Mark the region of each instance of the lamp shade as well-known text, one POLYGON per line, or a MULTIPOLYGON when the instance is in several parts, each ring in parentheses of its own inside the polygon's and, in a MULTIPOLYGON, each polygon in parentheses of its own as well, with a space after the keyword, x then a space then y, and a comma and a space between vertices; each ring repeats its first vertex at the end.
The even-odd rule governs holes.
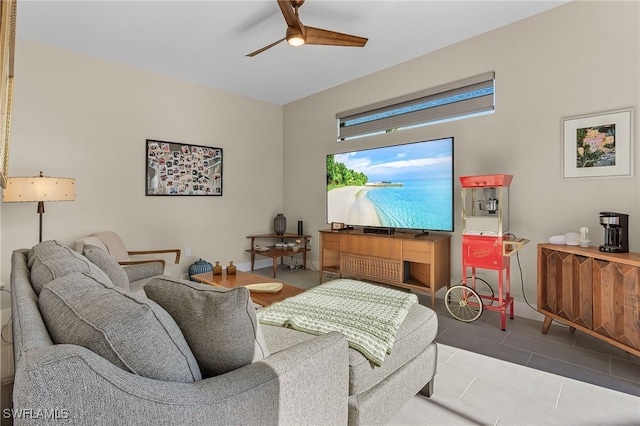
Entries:
POLYGON ((75 179, 71 178, 49 177, 43 176, 41 171, 40 176, 28 177, 11 177, 7 178, 6 187, 3 192, 3 201, 8 203, 13 202, 29 202, 52 201, 71 201, 75 200, 75 179))

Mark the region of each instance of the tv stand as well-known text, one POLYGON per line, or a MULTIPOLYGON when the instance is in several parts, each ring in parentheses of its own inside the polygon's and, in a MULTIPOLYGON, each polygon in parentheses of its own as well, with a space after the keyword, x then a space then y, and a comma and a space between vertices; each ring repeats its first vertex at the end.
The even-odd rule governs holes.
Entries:
POLYGON ((417 238, 423 236, 429 235, 429 231, 426 231, 424 230, 420 232, 415 234, 414 237, 417 238))
POLYGON ((320 230, 320 257, 319 282, 322 283, 324 271, 358 279, 365 279, 407 289, 425 292, 431 294, 432 306, 435 309, 435 292, 444 287, 450 288, 450 234, 433 234, 414 237, 414 233, 380 234, 367 233, 363 230, 352 230, 344 232, 320 230))

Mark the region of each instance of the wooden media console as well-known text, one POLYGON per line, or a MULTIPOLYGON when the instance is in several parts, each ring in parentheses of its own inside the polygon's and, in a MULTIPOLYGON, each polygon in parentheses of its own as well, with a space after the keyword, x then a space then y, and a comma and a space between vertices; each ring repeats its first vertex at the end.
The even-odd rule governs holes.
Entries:
POLYGON ((361 230, 334 231, 328 230, 320 230, 320 255, 319 282, 322 283, 324 271, 361 279, 366 279, 395 286, 430 293, 433 307, 435 307, 435 293, 441 288, 450 286, 450 234, 433 234, 417 237, 412 233, 401 232, 390 235, 365 233, 361 230))
POLYGON ((541 333, 546 334, 553 320, 569 325, 572 332, 578 329, 635 355, 640 357, 640 253, 601 253, 597 247, 582 248, 577 246, 538 244, 538 311, 546 315, 541 333))

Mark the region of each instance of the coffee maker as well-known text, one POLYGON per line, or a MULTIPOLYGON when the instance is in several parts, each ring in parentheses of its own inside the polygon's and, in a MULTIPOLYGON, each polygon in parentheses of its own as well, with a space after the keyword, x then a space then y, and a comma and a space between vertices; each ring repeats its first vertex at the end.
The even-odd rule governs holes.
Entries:
POLYGON ((616 253, 626 253, 629 251, 628 236, 628 214, 609 212, 600 212, 600 223, 605 229, 604 244, 599 247, 599 250, 603 252, 616 253))

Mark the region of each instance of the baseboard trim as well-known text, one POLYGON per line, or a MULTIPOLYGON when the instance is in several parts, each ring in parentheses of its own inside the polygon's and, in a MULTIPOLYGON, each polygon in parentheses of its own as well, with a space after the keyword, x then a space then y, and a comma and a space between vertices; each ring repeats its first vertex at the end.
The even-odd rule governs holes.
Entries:
POLYGON ((537 311, 534 305, 530 306, 525 302, 515 300, 514 303, 514 313, 516 317, 520 317, 540 321, 542 322, 544 319, 544 315, 537 311))
MULTIPOLYGON (((270 258, 262 258, 264 259, 259 259, 254 262, 254 269, 259 269, 268 267, 272 267, 274 261, 270 258)), ((233 263, 236 264, 237 270, 244 272, 251 272, 251 262, 233 263)))

